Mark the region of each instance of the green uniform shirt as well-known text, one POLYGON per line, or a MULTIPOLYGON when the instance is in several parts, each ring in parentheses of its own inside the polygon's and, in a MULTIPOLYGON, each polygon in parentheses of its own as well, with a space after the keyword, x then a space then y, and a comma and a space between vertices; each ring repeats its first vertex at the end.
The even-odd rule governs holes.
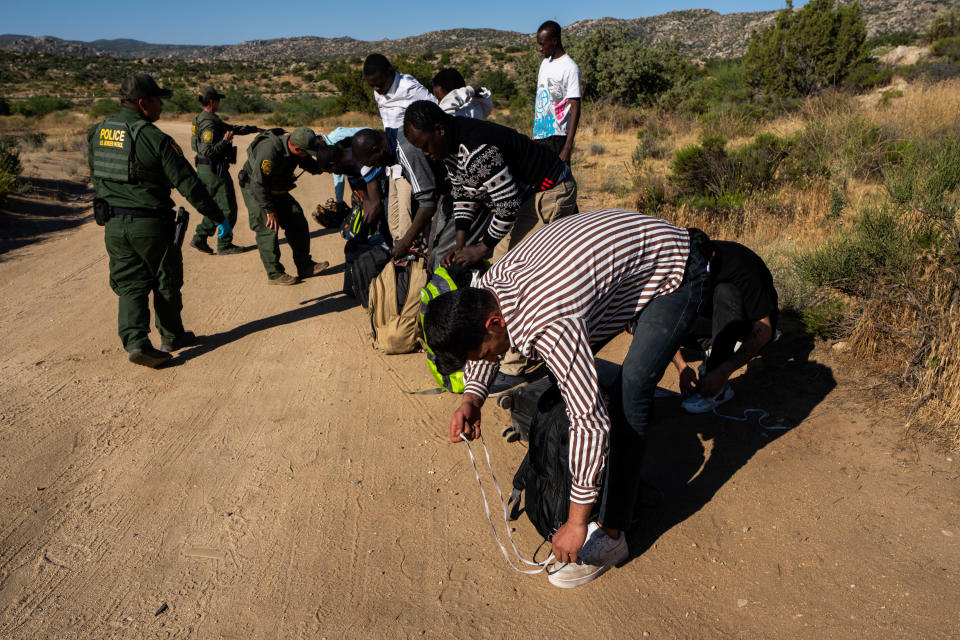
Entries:
POLYGON ((223 140, 225 134, 230 131, 237 135, 245 135, 257 132, 258 128, 254 126, 242 125, 231 125, 226 123, 215 114, 204 110, 193 120, 192 144, 199 157, 214 161, 218 160, 228 151, 232 144, 223 140))
MULTIPOLYGON (((224 216, 205 188, 180 148, 173 139, 149 122, 141 129, 134 142, 135 163, 145 171, 158 176, 165 176, 166 181, 138 181, 127 183, 93 177, 93 183, 98 195, 114 207, 154 210, 171 210, 175 207, 169 191, 174 187, 203 215, 219 223, 223 221, 224 216)), ((145 118, 140 112, 124 106, 114 119, 130 124, 145 118)), ((92 176, 95 149, 99 124, 91 127, 88 137, 89 150, 88 159, 92 176)))
POLYGON ((286 133, 278 135, 270 130, 258 135, 248 147, 248 156, 243 168, 249 178, 249 182, 244 188, 257 204, 266 212, 271 213, 276 211, 274 198, 293 189, 295 185, 294 171, 299 167, 312 174, 318 174, 323 172, 313 156, 300 157, 291 153, 288 144, 290 134, 286 133))

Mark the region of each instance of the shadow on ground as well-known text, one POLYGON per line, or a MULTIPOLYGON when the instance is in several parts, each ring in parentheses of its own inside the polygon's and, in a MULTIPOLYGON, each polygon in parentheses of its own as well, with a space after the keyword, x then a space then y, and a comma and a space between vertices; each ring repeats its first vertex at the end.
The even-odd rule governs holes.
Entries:
POLYGON ((50 234, 81 225, 92 217, 89 205, 94 193, 86 182, 32 178, 21 178, 22 189, 21 193, 10 195, 0 211, 0 254, 40 241, 50 234))
POLYGON ((649 433, 643 475, 645 485, 656 490, 646 490, 645 498, 657 493, 655 503, 639 509, 640 523, 626 536, 632 556, 642 555, 663 534, 698 511, 710 501, 720 488, 762 448, 792 428, 802 428, 801 424, 837 385, 831 368, 809 359, 814 347, 814 338, 805 332, 799 322, 784 318, 781 322, 784 334, 780 341, 768 345, 743 375, 730 382, 737 395, 717 411, 725 415, 742 416, 747 409, 762 409, 770 414, 763 422, 768 426, 782 426, 788 429, 765 429, 757 423, 757 414, 751 414, 746 422, 739 422, 708 414, 693 416, 682 413, 679 398, 657 400, 655 422, 649 433), (712 442, 710 453, 706 455, 701 439, 712 442))
POLYGON ((340 312, 357 306, 359 302, 354 298, 340 292, 336 292, 302 302, 300 307, 248 322, 226 331, 208 335, 198 336, 198 345, 181 351, 165 367, 172 367, 181 365, 194 358, 202 356, 214 350, 258 332, 316 317, 324 314, 340 312))

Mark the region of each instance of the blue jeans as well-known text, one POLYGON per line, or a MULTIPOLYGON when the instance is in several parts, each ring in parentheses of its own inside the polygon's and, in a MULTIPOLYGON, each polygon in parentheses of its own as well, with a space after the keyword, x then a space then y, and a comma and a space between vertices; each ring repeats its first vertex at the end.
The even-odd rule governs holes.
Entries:
POLYGON ((629 528, 640 486, 640 468, 645 448, 645 435, 651 416, 655 391, 659 382, 697 315, 700 304, 707 297, 709 284, 707 263, 697 248, 691 244, 683 282, 674 292, 653 298, 637 317, 632 341, 622 366, 619 383, 615 386, 612 400, 610 445, 599 522, 608 527, 621 530, 629 528))

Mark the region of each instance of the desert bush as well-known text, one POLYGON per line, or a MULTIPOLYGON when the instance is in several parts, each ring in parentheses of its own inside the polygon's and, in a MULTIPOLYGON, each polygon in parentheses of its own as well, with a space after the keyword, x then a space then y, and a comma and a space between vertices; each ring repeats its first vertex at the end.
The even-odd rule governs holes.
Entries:
POLYGON ((508 100, 517 94, 517 90, 516 85, 502 69, 481 71, 478 75, 477 80, 480 85, 489 89, 495 99, 504 100, 508 100))
POLYGON ((960 60, 960 35, 947 38, 939 39, 932 43, 931 48, 931 53, 936 56, 944 57, 955 62, 960 60))
POLYGON ((772 184, 781 163, 787 154, 785 141, 770 134, 760 134, 752 142, 733 152, 726 151, 726 140, 719 136, 708 136, 698 145, 687 146, 677 151, 673 160, 671 179, 678 185, 680 195, 707 198, 717 206, 740 205, 746 195, 763 189, 772 184))
POLYGON ((72 107, 72 103, 64 98, 45 95, 38 95, 27 98, 26 100, 16 102, 11 105, 11 112, 29 117, 48 115, 56 111, 68 109, 72 107))
POLYGON ((866 57, 866 29, 858 3, 834 9, 834 0, 812 0, 798 11, 793 11, 792 2, 788 0, 786 8, 778 13, 774 23, 752 35, 745 58, 745 79, 748 86, 761 95, 785 97, 808 96, 839 85, 850 71, 866 57))
POLYGON ((0 138, 0 204, 5 203, 8 195, 16 189, 18 176, 22 168, 20 161, 19 151, 15 139, 5 136, 0 138))
POLYGON ((867 50, 873 50, 881 48, 890 48, 900 46, 908 46, 915 45, 920 38, 920 34, 908 31, 899 31, 875 36, 867 40, 865 44, 867 50))
POLYGON ((120 106, 117 100, 105 99, 101 99, 93 104, 89 111, 90 118, 99 119, 107 117, 116 113, 119 111, 120 106))
MULTIPOLYGON (((370 113, 376 113, 376 105, 373 99, 372 92, 363 77, 362 73, 359 69, 342 67, 328 78, 336 89, 339 106, 342 112, 355 111, 370 113)), ((432 76, 426 80, 429 85, 432 76)))
MULTIPOLYGON (((325 114, 324 102, 320 99, 313 95, 299 95, 290 97, 275 106, 273 113, 265 119, 268 124, 284 127, 291 126, 306 126, 325 115, 338 115, 343 112, 325 114)), ((340 105, 334 98, 333 102, 335 111, 340 105)))
POLYGON ((792 137, 787 146, 787 154, 783 167, 784 178, 801 181, 812 179, 831 179, 838 181, 850 178, 879 179, 886 163, 895 159, 896 142, 893 134, 882 127, 871 122, 858 112, 842 108, 837 111, 824 113, 812 119, 803 130, 792 137))
POLYGON ((577 62, 581 70, 581 91, 584 98, 612 103, 638 106, 651 103, 678 83, 696 74, 694 69, 686 57, 681 54, 677 43, 656 47, 645 47, 640 40, 630 38, 625 29, 600 27, 572 46, 570 54, 577 62))
POLYGON ((592 156, 603 155, 607 150, 606 146, 602 142, 594 140, 595 141, 591 141, 588 147, 588 154, 592 156))
POLYGON ((884 85, 889 84, 895 74, 895 69, 882 64, 876 60, 866 60, 851 69, 844 81, 844 86, 849 89, 856 90, 865 90, 884 85))
POLYGON ((960 35, 960 7, 954 7, 939 11, 935 16, 924 32, 924 40, 928 43, 933 43, 939 40, 960 35))
POLYGON ((230 91, 223 101, 220 109, 227 114, 237 115, 243 113, 267 113, 271 110, 266 100, 258 93, 249 89, 241 88, 230 91))

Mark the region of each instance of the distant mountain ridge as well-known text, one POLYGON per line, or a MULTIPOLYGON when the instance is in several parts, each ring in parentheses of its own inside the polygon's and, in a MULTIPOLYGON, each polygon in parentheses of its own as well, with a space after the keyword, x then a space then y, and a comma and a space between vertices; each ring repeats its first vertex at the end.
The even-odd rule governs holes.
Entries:
MULTIPOLYGON (((491 29, 449 29, 394 40, 364 41, 348 37, 328 38, 309 36, 264 40, 252 40, 233 45, 173 45, 155 44, 129 39, 98 40, 90 42, 65 40, 49 36, 0 35, 0 50, 79 56, 107 56, 191 60, 216 60, 301 59, 363 56, 372 51, 412 53, 479 46, 531 46, 532 34, 491 29)), ((740 56, 745 52, 751 33, 773 21, 777 11, 722 14, 704 8, 670 12, 653 17, 630 19, 603 18, 578 21, 563 28, 565 33, 582 37, 600 26, 625 28, 631 35, 650 45, 676 38, 689 54, 703 58, 740 56)), ((920 32, 940 8, 951 6, 952 0, 860 0, 870 36, 903 31, 920 32)))

